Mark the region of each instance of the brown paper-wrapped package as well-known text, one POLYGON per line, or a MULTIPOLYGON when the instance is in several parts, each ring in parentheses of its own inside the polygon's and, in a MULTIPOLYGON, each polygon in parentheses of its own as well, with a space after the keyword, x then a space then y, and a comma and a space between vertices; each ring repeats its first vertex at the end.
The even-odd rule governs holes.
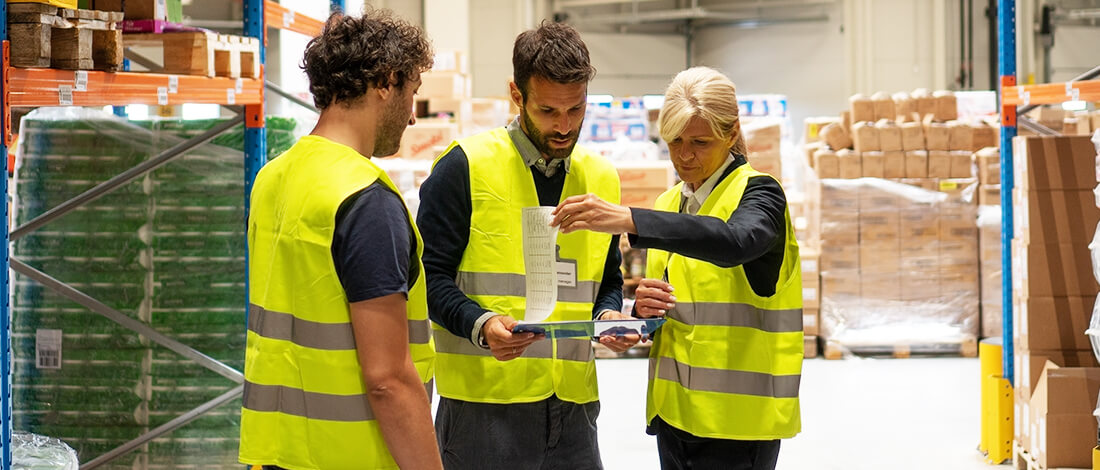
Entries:
POLYGON ((902 141, 901 128, 892 120, 883 119, 876 122, 875 126, 878 131, 879 143, 879 150, 884 151, 897 151, 902 150, 902 141))
POLYGON ((823 141, 832 149, 837 150, 851 148, 853 143, 851 137, 841 124, 837 123, 830 123, 820 130, 820 134, 823 141))
POLYGON ((862 177, 870 177, 881 178, 885 177, 884 173, 885 157, 884 152, 876 151, 868 152, 861 155, 862 173, 862 177))
POLYGON ((950 178, 970 178, 974 176, 973 165, 972 159, 973 155, 972 151, 961 150, 957 151, 952 151, 950 154, 951 165, 950 174, 950 178))
POLYGON ((935 102, 933 97, 929 90, 923 88, 915 90, 911 95, 916 105, 916 110, 922 119, 927 115, 935 115, 935 102))
POLYGON ((850 103, 851 119, 853 124, 859 122, 875 120, 875 110, 873 100, 861 94, 857 94, 850 97, 850 103))
POLYGON ((902 150, 906 151, 915 150, 926 150, 924 132, 922 123, 918 122, 905 122, 900 125, 901 135, 901 142, 902 150))
POLYGON ((908 120, 910 115, 917 112, 916 104, 908 92, 899 92, 892 95, 892 98, 895 104, 896 113, 899 120, 905 121, 908 120))
POLYGON ((883 178, 906 178, 906 166, 905 153, 900 151, 895 151, 891 152, 883 152, 883 178))
POLYGON ((839 165, 839 161, 837 153, 828 149, 820 149, 814 155, 814 166, 817 172, 819 178, 837 178, 840 176, 839 165))
POLYGON ((905 168, 906 178, 928 178, 928 162, 929 152, 922 150, 914 150, 905 153, 905 168))
POLYGON ((967 123, 959 121, 951 121, 946 124, 950 132, 949 143, 949 150, 962 150, 973 151, 973 128, 967 123))
POLYGON ((812 142, 804 145, 803 148, 807 163, 811 168, 815 168, 816 163, 814 155, 817 151, 826 148, 825 142, 818 141, 816 142, 812 142))
POLYGON ((924 132, 926 147, 928 151, 946 151, 950 149, 950 139, 951 133, 946 124, 934 122, 931 122, 924 125, 924 132))
POLYGON ((973 145, 971 149, 976 151, 986 147, 992 147, 999 146, 995 136, 996 135, 994 130, 991 126, 984 122, 981 122, 973 127, 973 145))
POLYGON ((870 151, 880 150, 879 146, 878 131, 874 124, 869 122, 857 122, 853 124, 852 133, 853 147, 855 151, 860 153, 870 151))
POLYGON ((933 96, 935 101, 935 120, 942 122, 956 120, 958 116, 957 111, 957 101, 953 92, 944 90, 934 92, 933 96))
POLYGON ((896 119, 897 115, 895 104, 892 97, 888 94, 884 92, 876 92, 871 98, 874 108, 875 119, 873 120, 887 119, 892 121, 896 119))
POLYGON ((851 136, 851 129, 852 125, 851 114, 849 110, 846 110, 841 112, 840 116, 842 125, 844 130, 851 136))
POLYGON ((947 151, 928 151, 928 178, 951 178, 951 153, 947 151))
POLYGON ((862 177, 862 161, 860 153, 846 149, 837 152, 839 164, 839 177, 843 179, 855 179, 862 177))

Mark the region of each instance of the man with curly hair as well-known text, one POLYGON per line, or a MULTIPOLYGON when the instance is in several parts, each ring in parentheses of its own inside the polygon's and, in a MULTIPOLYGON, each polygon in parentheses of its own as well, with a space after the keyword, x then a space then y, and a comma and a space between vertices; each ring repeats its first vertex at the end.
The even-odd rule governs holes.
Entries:
MULTIPOLYGON (((544 22, 539 28, 519 34, 513 52, 514 82, 510 84, 511 99, 522 111, 510 125, 455 141, 440 157, 422 188, 418 221, 424 232, 429 307, 438 351, 437 384, 441 396, 435 426, 447 469, 602 469, 595 423, 600 410, 593 350, 588 338, 548 340, 530 333, 511 333, 516 322, 525 318, 525 275, 521 212, 527 206, 556 206, 563 198, 591 192, 617 202, 620 195, 618 173, 605 158, 577 145, 587 101, 587 87, 594 74, 586 46, 577 31, 565 24, 544 22)), ((618 236, 586 232, 560 235, 557 240, 558 299, 548 321, 622 318, 622 282, 618 236)), ((639 340, 637 334, 630 338, 603 337, 600 341, 614 351, 624 351, 639 340)))
POLYGON ((424 243, 396 187, 370 157, 396 154, 405 128, 414 121, 411 110, 422 72, 432 67, 432 50, 422 31, 386 11, 369 11, 360 17, 332 15, 321 33, 308 44, 303 63, 320 117, 313 131, 259 172, 252 190, 248 232, 250 298, 239 459, 244 464, 293 470, 338 469, 442 468, 432 424, 428 389, 433 372, 434 351, 425 298, 425 275, 420 261, 424 243))

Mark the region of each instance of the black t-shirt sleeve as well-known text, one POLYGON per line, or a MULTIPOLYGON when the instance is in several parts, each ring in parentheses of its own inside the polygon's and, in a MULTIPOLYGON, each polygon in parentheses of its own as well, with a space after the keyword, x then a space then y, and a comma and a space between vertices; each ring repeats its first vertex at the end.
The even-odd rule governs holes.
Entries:
POLYGON ((412 254, 415 246, 407 211, 401 198, 382 183, 376 182, 344 201, 337 213, 332 248, 334 265, 349 302, 363 301, 397 293, 407 294, 419 271, 416 259, 412 254))

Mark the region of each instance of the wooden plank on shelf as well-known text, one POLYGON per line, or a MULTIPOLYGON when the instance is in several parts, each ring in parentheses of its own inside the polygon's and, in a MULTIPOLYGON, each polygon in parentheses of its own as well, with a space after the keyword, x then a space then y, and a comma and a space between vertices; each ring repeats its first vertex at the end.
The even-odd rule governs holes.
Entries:
POLYGON ((172 32, 158 34, 148 33, 123 35, 124 46, 160 47, 163 51, 164 62, 163 69, 164 73, 214 77, 245 78, 259 78, 259 64, 255 59, 259 54, 259 41, 254 38, 218 34, 207 32, 172 32))
POLYGON ((52 28, 51 35, 51 67, 72 70, 85 70, 92 69, 94 64, 92 57, 92 30, 77 28, 52 28))
POLYGON ((39 13, 51 15, 58 15, 58 7, 46 4, 36 3, 9 3, 7 5, 8 14, 19 13, 39 13))
POLYGON ((9 24, 9 37, 12 45, 10 55, 11 65, 15 67, 50 67, 52 30, 49 25, 38 23, 28 23, 26 24, 9 24))
POLYGON ((121 30, 94 30, 92 41, 92 56, 95 69, 114 72, 120 70, 124 60, 124 52, 122 34, 121 30))

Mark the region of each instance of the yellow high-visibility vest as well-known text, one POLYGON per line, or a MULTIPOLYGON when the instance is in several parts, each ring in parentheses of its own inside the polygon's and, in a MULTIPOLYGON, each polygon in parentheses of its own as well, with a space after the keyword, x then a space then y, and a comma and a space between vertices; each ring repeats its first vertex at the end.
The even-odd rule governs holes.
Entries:
MULTIPOLYGON (((530 168, 526 165, 505 129, 499 128, 452 143, 443 156, 456 145, 462 148, 468 159, 472 209, 469 240, 458 268, 456 283, 464 293, 487 310, 523 321, 526 307, 526 285, 521 216, 523 207, 540 206, 530 168)), ((587 403, 598 399, 594 354, 588 339, 541 340, 531 345, 520 358, 505 362, 497 361, 489 351, 475 346, 469 339, 456 336, 434 323, 437 352, 436 385, 441 396, 466 401, 488 403, 518 403, 539 401, 555 394, 562 400, 577 403, 587 403)), ((590 231, 578 231, 557 236, 559 266, 576 274, 566 276, 566 285, 559 281, 557 302, 553 313, 546 321, 573 320, 591 320, 593 307, 602 279, 611 236, 590 231)), ((578 146, 573 150, 561 197, 593 193, 612 203, 619 203, 620 191, 617 172, 607 160, 578 146)))
MULTIPOLYGON (((331 249, 337 210, 345 200, 378 180, 400 195, 383 170, 354 150, 318 136, 308 136, 259 171, 252 193, 248 229, 250 306, 244 374, 246 379, 241 420, 240 461, 245 464, 274 465, 293 470, 320 469, 397 469, 370 408, 350 320, 349 304, 335 269, 331 249)), ((434 352, 426 305, 423 267, 408 294, 407 315, 410 353, 421 379, 428 385, 433 373, 434 352)), ((410 226, 415 235, 417 256, 421 257, 423 244, 410 215, 410 226)))
MULTIPOLYGON (((722 268, 707 262, 659 250, 648 250, 647 277, 661 279, 666 275, 677 299, 676 306, 668 311, 666 324, 658 331, 651 350, 649 386, 647 401, 647 423, 659 416, 668 424, 699 437, 742 440, 767 440, 794 437, 801 429, 798 393, 803 355, 801 272, 798 247, 788 211, 785 216, 786 226, 784 256, 775 294, 769 297, 758 297, 750 286, 743 267, 722 268)), ((704 202, 697 214, 727 220, 738 206, 749 178, 757 176, 771 177, 743 164, 721 182, 704 202)), ((682 182, 658 197, 657 210, 675 212, 679 210, 682 182)))

